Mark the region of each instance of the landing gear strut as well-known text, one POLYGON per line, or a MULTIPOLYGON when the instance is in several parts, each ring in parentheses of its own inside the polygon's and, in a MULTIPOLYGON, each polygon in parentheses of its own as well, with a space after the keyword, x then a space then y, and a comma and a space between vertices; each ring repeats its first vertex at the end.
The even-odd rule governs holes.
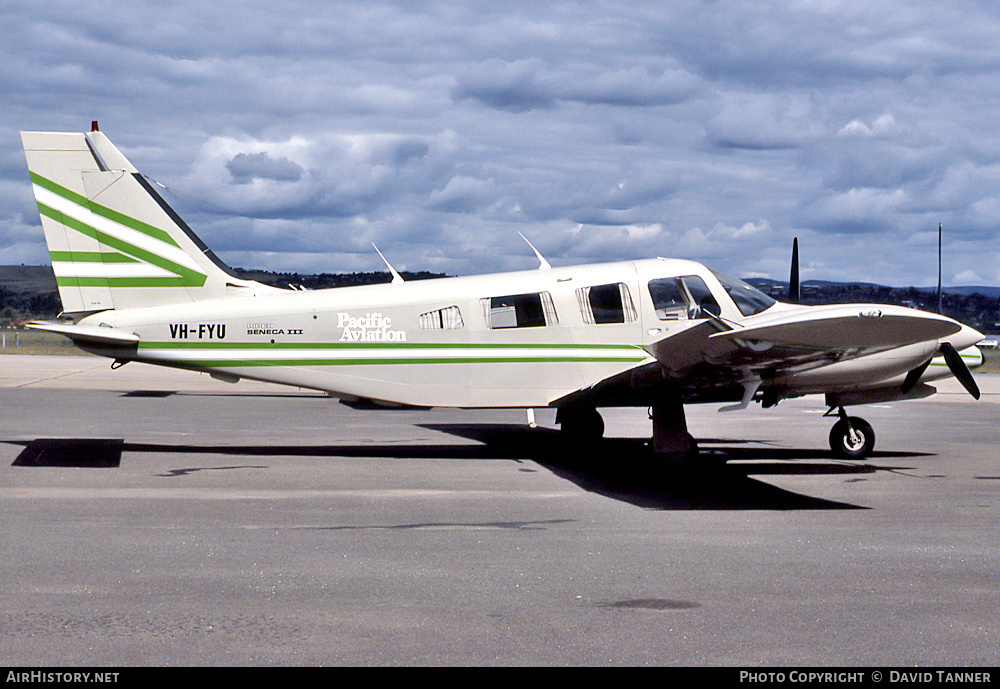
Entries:
POLYGON ((866 459, 872 452, 875 442, 875 436, 872 426, 863 419, 856 417, 849 417, 845 409, 841 405, 837 411, 839 418, 831 430, 829 439, 831 448, 836 456, 844 459, 861 460, 866 459))
POLYGON ((670 463, 681 463, 691 459, 698 454, 697 446, 687 428, 685 411, 682 403, 679 398, 665 397, 657 401, 652 407, 650 416, 652 421, 653 429, 652 446, 655 454, 670 463))
MULTIPOLYGON (((688 431, 683 404, 680 397, 669 396, 659 399, 652 405, 650 416, 653 428, 652 451, 656 458, 668 464, 686 464, 698 458, 698 447, 695 440, 688 431)), ((602 438, 605 430, 604 422, 600 414, 594 407, 580 403, 557 408, 556 423, 560 424, 561 435, 577 449, 587 449, 602 438)))

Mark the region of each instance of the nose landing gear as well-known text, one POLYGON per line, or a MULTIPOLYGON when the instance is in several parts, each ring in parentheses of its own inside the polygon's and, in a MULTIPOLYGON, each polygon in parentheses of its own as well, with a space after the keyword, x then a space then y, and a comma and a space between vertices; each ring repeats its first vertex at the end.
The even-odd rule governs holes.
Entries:
MULTIPOLYGON (((872 426, 866 421, 858 417, 850 417, 842 406, 837 409, 838 420, 831 430, 829 439, 831 448, 835 456, 845 459, 858 460, 864 460, 871 454, 875 443, 875 435, 872 426)), ((827 413, 828 417, 833 414, 833 408, 827 413)))

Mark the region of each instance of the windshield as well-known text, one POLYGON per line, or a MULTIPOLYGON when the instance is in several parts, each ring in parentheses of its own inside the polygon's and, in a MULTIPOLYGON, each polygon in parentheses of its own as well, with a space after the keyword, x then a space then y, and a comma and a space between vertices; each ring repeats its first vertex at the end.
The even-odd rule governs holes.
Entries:
POLYGON ((777 302, 757 289, 742 281, 718 272, 712 271, 743 315, 750 316, 762 312, 777 302))

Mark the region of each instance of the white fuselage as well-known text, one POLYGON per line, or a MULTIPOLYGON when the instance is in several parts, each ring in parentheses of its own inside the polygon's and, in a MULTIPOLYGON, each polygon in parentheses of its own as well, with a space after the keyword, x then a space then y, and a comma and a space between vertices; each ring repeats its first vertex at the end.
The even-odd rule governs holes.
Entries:
POLYGON ((105 324, 137 333, 141 341, 135 359, 322 390, 336 396, 422 406, 486 407, 544 406, 557 397, 652 359, 641 347, 645 339, 641 319, 625 323, 585 324, 575 291, 586 284, 627 281, 634 294, 638 284, 635 264, 614 264, 564 272, 559 269, 308 291, 291 291, 265 296, 199 302, 187 305, 105 312, 91 317, 82 324, 105 324), (544 325, 525 327, 489 327, 490 307, 482 302, 502 295, 549 294, 555 318, 544 325))
MULTIPOLYGON (((415 406, 482 407, 541 407, 610 378, 656 362, 644 348, 700 322, 682 309, 670 314, 655 310, 648 283, 659 277, 700 276, 718 303, 722 320, 741 325, 773 314, 811 308, 778 303, 759 316, 744 317, 708 269, 690 261, 656 259, 650 260, 312 291, 294 291, 202 301, 188 304, 101 312, 81 321, 81 326, 109 326, 139 335, 138 348, 128 355, 98 347, 94 350, 110 356, 211 372, 224 379, 248 378, 325 391, 336 397, 415 406), (588 295, 613 291, 617 284, 623 296, 609 318, 597 315, 588 295)), ((785 397, 843 387, 847 380, 867 387, 904 373, 932 353, 934 342, 793 373, 777 381, 785 397)), ((930 379, 936 371, 932 366, 924 378, 930 379)))

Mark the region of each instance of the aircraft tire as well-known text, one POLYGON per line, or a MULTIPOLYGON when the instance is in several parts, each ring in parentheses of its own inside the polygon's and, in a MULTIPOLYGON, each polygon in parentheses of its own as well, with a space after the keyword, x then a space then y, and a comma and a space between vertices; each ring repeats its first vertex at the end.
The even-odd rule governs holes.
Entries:
POLYGON ((838 421, 831 430, 829 439, 831 448, 836 456, 843 459, 862 460, 867 458, 872 452, 875 442, 875 435, 872 426, 863 419, 856 417, 850 417, 850 424, 855 432, 855 439, 851 438, 847 424, 842 420, 838 421))

